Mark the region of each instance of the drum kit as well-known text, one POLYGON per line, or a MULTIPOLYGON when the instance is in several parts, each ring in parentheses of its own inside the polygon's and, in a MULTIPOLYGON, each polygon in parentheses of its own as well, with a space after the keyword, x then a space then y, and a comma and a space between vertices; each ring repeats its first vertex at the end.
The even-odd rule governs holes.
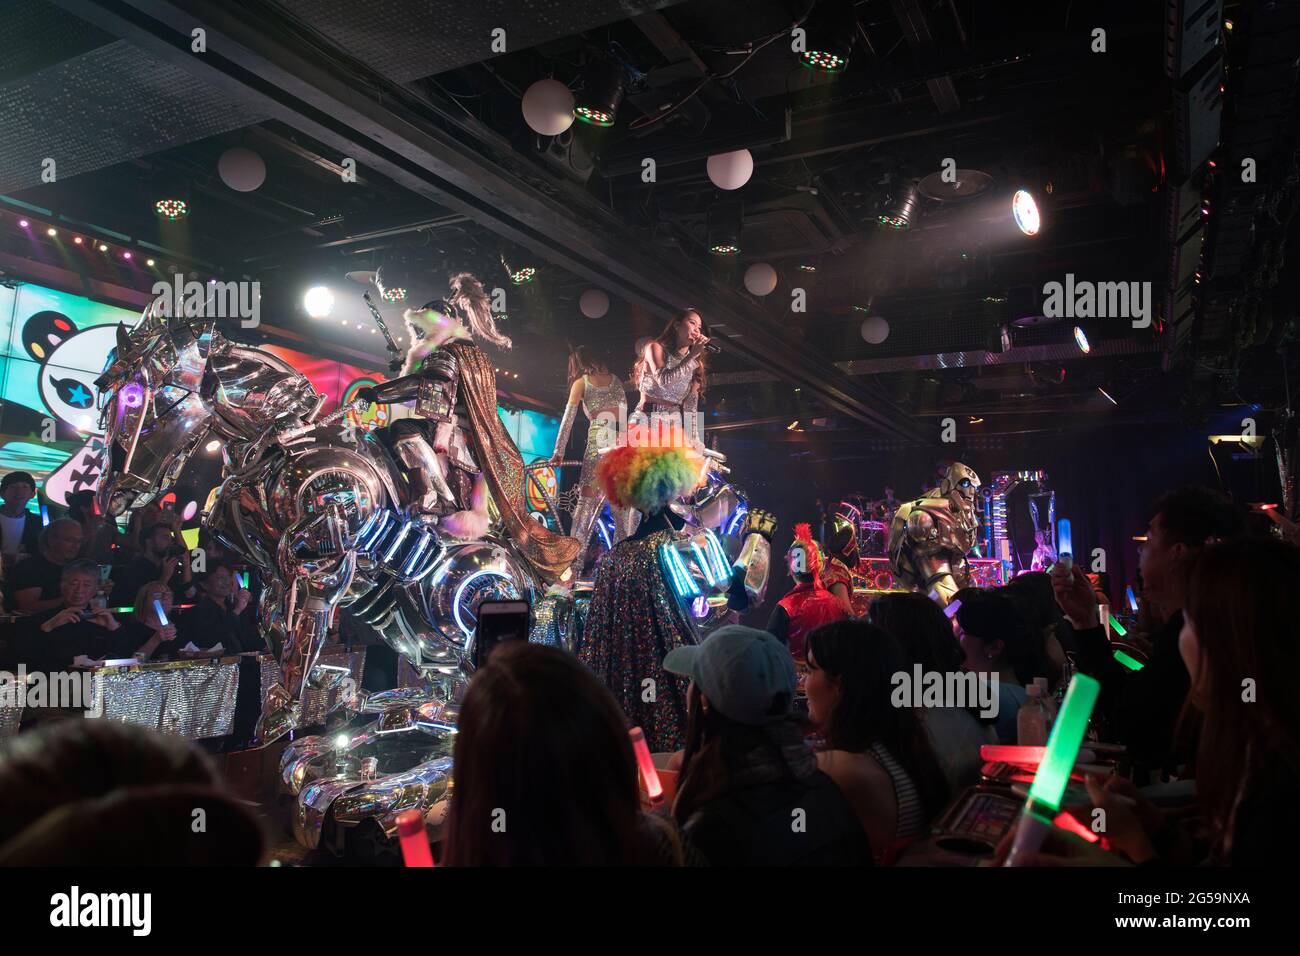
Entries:
POLYGON ((834 506, 833 513, 852 521, 858 530, 859 554, 864 557, 882 557, 886 555, 889 529, 897 503, 884 498, 871 500, 859 494, 848 495, 834 506))

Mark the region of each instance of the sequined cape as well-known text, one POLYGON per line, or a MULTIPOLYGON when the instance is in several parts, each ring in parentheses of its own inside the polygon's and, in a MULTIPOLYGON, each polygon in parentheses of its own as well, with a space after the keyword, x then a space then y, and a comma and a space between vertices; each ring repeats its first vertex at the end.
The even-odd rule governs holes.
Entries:
POLYGON ((680 645, 696 643, 695 636, 675 596, 669 590, 658 561, 658 548, 676 537, 674 532, 665 530, 621 542, 601 558, 597 566, 592 599, 576 654, 615 696, 631 726, 641 726, 651 752, 675 751, 684 745, 687 715, 686 692, 689 681, 664 671, 661 663, 669 651, 680 645), (650 693, 642 681, 653 680, 653 702, 643 699, 650 693))
POLYGON ((445 347, 453 352, 459 364, 460 378, 460 394, 470 425, 467 436, 507 534, 523 555, 546 581, 555 581, 572 563, 580 546, 575 539, 552 532, 522 511, 524 474, 522 457, 497 414, 495 370, 487 355, 473 343, 461 341, 445 347))

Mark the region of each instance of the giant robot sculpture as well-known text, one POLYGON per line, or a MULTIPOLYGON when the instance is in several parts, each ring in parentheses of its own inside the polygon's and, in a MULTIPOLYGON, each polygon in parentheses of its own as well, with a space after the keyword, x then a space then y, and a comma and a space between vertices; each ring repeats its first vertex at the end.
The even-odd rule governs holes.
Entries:
POLYGON ((896 578, 915 589, 930 594, 946 607, 958 590, 971 585, 967 555, 977 546, 978 516, 974 503, 981 480, 972 469, 960 463, 952 463, 939 486, 930 490, 921 498, 900 504, 891 523, 888 550, 896 578))
MULTIPOLYGON (((368 623, 412 665, 419 679, 414 685, 355 697, 348 706, 357 713, 328 736, 299 736, 281 755, 281 784, 297 805, 292 822, 299 842, 315 848, 329 823, 337 849, 362 824, 377 821, 379 838, 393 836, 400 811, 433 805, 449 787, 457 705, 471 671, 467 651, 480 601, 489 598, 538 599, 572 561, 574 549, 529 517, 517 497, 523 474, 508 470, 515 458, 485 444, 496 415, 481 380, 467 397, 476 404, 468 418, 451 414, 456 400, 446 374, 486 364, 464 347, 434 363, 445 407, 433 428, 365 431, 342 420, 352 405, 322 417, 325 400, 302 374, 270 353, 230 341, 208 319, 166 316, 155 306, 131 330, 121 327, 99 387, 107 456, 98 493, 101 510, 115 515, 146 504, 170 487, 194 453, 214 438, 223 442, 223 481, 207 519, 208 528, 261 574, 266 583, 259 611, 265 638, 279 653, 282 681, 265 693, 257 734, 267 744, 299 726, 304 692, 343 677, 317 663, 330 624, 340 608, 368 623), (488 459, 491 524, 471 541, 450 520, 472 511, 470 481, 452 479, 474 451, 488 459), (419 446, 436 427, 450 424, 450 453, 419 446)), ((711 561, 686 567, 705 594, 716 590, 720 554, 710 551, 711 561)), ((765 565, 761 547, 750 541, 745 549, 755 581, 765 565)))

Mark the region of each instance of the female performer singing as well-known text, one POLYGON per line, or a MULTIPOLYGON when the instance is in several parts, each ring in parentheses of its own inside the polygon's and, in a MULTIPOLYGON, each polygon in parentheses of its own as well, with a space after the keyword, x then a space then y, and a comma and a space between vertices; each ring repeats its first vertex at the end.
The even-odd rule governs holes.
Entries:
MULTIPOLYGON (((610 372, 605 362, 591 348, 580 346, 570 353, 568 368, 570 391, 551 461, 556 464, 563 459, 577 411, 580 406, 590 421, 578 484, 579 496, 570 527, 570 535, 579 542, 580 548, 573 564, 573 580, 581 573, 592 529, 607 499, 597 480, 596 469, 602 453, 616 446, 618 426, 627 418, 626 392, 623 383, 610 372)), ((615 543, 630 535, 635 511, 627 507, 612 506, 615 523, 615 543)))
POLYGON ((699 419, 698 404, 705 388, 706 366, 705 350, 710 340, 707 329, 699 313, 693 309, 685 309, 676 315, 658 336, 646 345, 633 370, 633 376, 640 390, 640 399, 635 412, 647 417, 653 429, 659 422, 678 424, 699 449, 703 447, 703 427, 699 419))

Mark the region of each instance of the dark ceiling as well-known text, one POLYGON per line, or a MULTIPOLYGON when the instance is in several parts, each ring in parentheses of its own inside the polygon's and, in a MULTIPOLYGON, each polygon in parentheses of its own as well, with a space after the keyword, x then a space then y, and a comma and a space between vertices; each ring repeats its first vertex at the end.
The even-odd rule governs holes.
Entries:
MULTIPOLYGON (((561 401, 565 344, 595 344, 621 368, 674 307, 699 306, 723 345, 710 390, 711 424, 738 441, 799 443, 814 455, 851 442, 937 442, 942 418, 956 418, 966 434, 1014 436, 1098 424, 1196 423, 1225 405, 1281 406, 1294 326, 1295 279, 1282 267, 1300 193, 1296 98, 1300 5, 1283 3, 983 2, 979 0, 753 0, 492 2, 99 0, 16 0, 0 9, 0 31, 17 39, 0 56, 0 265, 61 257, 54 243, 16 233, 19 214, 157 257, 158 269, 263 282, 265 335, 382 365, 382 345, 353 294, 335 323, 307 319, 298 300, 311 283, 347 290, 344 272, 402 261, 426 271, 431 293, 449 272, 467 268, 506 288, 519 390, 552 404, 561 401), (581 94, 598 62, 620 63, 628 88, 612 128, 578 124, 556 138, 534 135, 521 118, 520 95, 536 79, 552 75, 581 94), (1069 321, 1041 322, 1043 283, 1075 278, 1153 284, 1153 325, 1142 330, 1120 320, 1089 325, 1090 354, 1078 351, 1069 321), (853 42, 846 71, 834 75, 804 70, 791 50, 791 25, 815 26, 833 13, 853 42), (253 193, 234 193, 216 173, 219 156, 242 145, 266 159, 267 182, 253 193), (717 191, 704 172, 708 154, 750 148, 755 174, 734 194, 717 191), (739 199, 743 224, 738 257, 709 255, 708 211, 739 199), (1010 193, 1030 188, 1043 205, 1044 231, 1026 238, 1010 220, 1010 193), (923 187, 909 230, 882 229, 877 218, 915 180, 923 187), (776 267, 778 288, 763 299, 744 291, 743 271, 760 260, 776 267), (976 195, 937 198, 935 176, 950 158, 976 195), (152 212, 161 191, 186 197, 193 213, 180 224, 163 223, 152 212), (599 321, 582 317, 577 300, 590 287, 608 290, 613 305, 599 321), (535 283, 511 288, 501 260, 540 269, 535 283), (872 346, 859 331, 868 316, 888 321, 888 339, 872 346), (43 158, 58 159, 58 181, 41 182, 43 158), (494 28, 504 28, 507 53, 491 49, 494 28), (206 52, 191 51, 194 28, 205 30, 206 52), (345 159, 356 160, 357 182, 342 181, 345 159), (1243 158, 1255 159, 1255 181, 1240 177, 1243 158), (644 159, 655 159, 655 181, 643 181, 644 159), (807 311, 792 311, 793 292, 802 289, 807 311)), ((111 256, 83 255, 72 266, 82 276, 144 291, 155 276, 111 256)))

